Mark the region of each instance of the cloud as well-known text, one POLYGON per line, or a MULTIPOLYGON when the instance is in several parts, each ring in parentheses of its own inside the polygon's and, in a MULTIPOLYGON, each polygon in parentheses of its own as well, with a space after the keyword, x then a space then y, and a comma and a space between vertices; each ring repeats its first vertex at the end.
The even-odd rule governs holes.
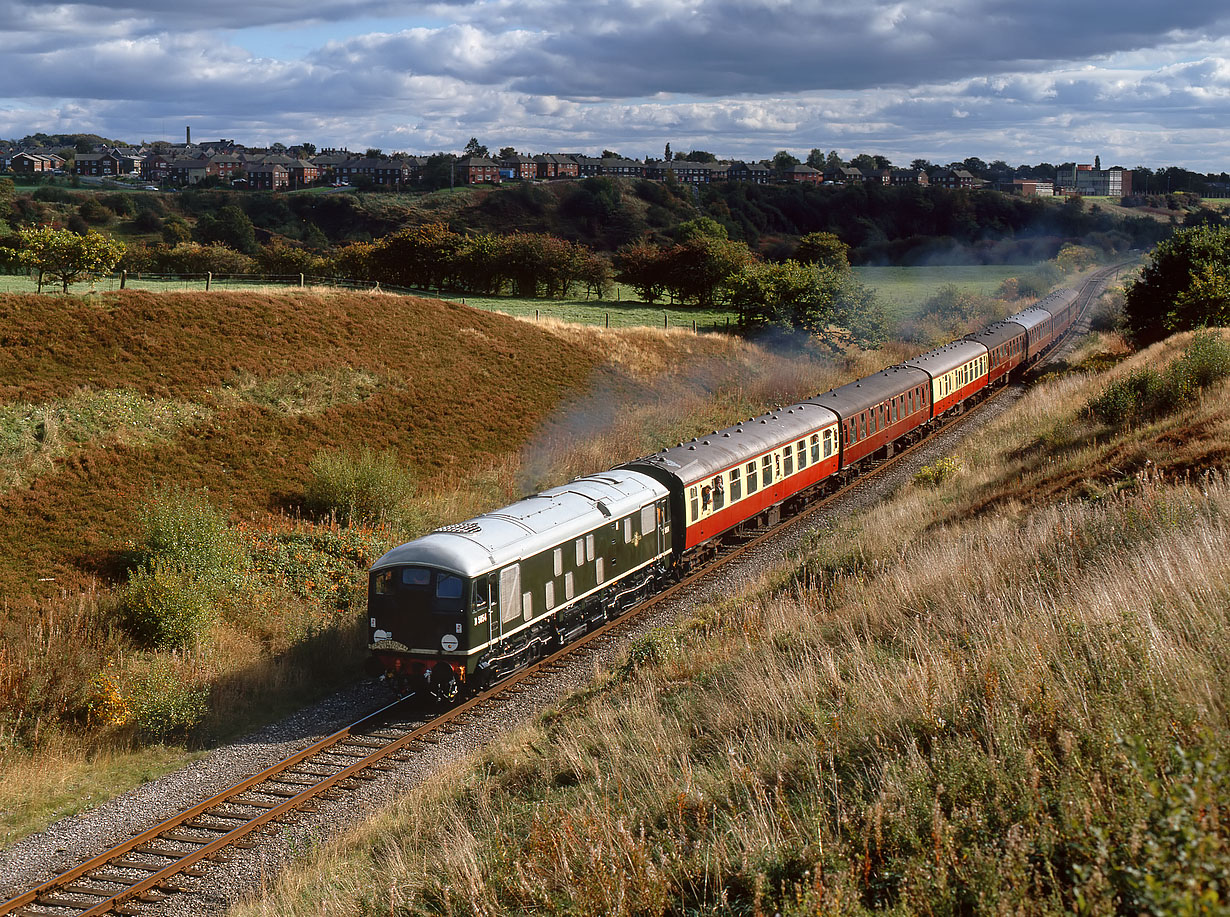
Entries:
POLYGON ((124 138, 154 137, 166 122, 251 143, 311 139, 319 144, 424 151, 460 148, 470 136, 528 151, 618 149, 636 155, 659 154, 664 142, 740 157, 763 157, 778 149, 882 153, 901 163, 914 158, 1063 159, 1063 151, 1100 145, 1103 158, 1163 162, 1173 148, 1212 168, 1230 152, 1230 142, 1216 132, 1230 102, 1230 10, 1207 0, 1167 6, 1130 0, 1110 10, 1057 0, 935 0, 928 4, 881 0, 591 0, 582 6, 560 0, 324 0, 311 6, 280 0, 186 5, 152 0, 42 5, 24 0, 0 0, 0 62, 9 99, 0 101, 0 135, 19 136, 39 130, 88 130, 124 138), (272 32, 328 38, 292 60, 265 42, 272 32))

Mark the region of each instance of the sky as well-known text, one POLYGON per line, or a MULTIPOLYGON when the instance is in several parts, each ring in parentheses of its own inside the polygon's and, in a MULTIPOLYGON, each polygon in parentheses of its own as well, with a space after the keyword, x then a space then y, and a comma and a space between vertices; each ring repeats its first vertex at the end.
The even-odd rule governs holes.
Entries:
POLYGON ((971 156, 1012 165, 1101 159, 1102 167, 1179 165, 1201 172, 1230 171, 1230 5, 1223 0, 1087 2, 1083 0, 566 0, 444 0, 432 3, 391 0, 197 0, 117 0, 71 3, 0 0, 0 137, 86 132, 131 142, 184 139, 187 126, 194 141, 228 138, 248 146, 309 141, 317 146, 421 153, 460 151, 472 136, 494 151, 510 145, 522 153, 615 151, 636 158, 704 149, 724 159, 760 159, 784 149, 803 159, 811 149, 884 155, 900 167, 919 157, 941 165, 971 156))

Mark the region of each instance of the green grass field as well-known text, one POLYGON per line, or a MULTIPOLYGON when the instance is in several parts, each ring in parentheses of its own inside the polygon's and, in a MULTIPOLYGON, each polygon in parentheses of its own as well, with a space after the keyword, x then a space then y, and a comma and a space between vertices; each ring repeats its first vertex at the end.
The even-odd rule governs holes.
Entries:
POLYGON ((1004 280, 1029 271, 1030 265, 987 265, 981 266, 883 267, 856 267, 855 274, 875 292, 891 322, 898 323, 917 315, 924 303, 942 287, 952 284, 964 290, 982 295, 992 296, 1004 280))

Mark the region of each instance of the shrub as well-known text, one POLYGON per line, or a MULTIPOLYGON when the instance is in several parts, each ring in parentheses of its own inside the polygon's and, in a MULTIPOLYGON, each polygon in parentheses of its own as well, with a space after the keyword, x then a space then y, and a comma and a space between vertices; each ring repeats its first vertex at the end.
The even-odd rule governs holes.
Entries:
POLYGON ((1161 373, 1150 366, 1133 372, 1126 377, 1115 381, 1089 403, 1088 408, 1092 416, 1101 423, 1117 425, 1128 423, 1136 419, 1152 415, 1164 397, 1165 381, 1161 373))
POLYGON ((1202 390, 1230 375, 1230 342, 1211 332, 1202 332, 1195 335, 1181 356, 1173 361, 1162 371, 1149 367, 1136 370, 1128 376, 1112 383, 1088 405, 1089 413, 1099 422, 1118 425, 1140 420, 1147 420, 1196 402, 1202 390))
POLYGON ((401 464, 396 454, 390 451, 379 453, 365 447, 357 454, 335 451, 321 451, 316 453, 310 463, 311 478, 306 487, 305 504, 308 511, 322 517, 332 515, 345 524, 392 522, 404 522, 410 510, 410 501, 415 491, 414 474, 401 464))
POLYGON ((182 570, 199 577, 232 581, 247 563, 240 539, 232 529, 226 515, 209 502, 207 491, 200 495, 189 493, 176 486, 155 491, 142 515, 143 539, 138 548, 137 562, 148 566, 157 565, 182 570))
POLYGON ((134 552, 134 566, 120 596, 121 617, 132 634, 154 647, 187 647, 208 633, 217 619, 217 602, 237 584, 249 561, 238 536, 222 513, 212 506, 206 496, 192 495, 175 488, 155 493, 144 513, 144 537, 134 552))
POLYGON ((163 739, 187 733, 202 720, 206 711, 209 691, 207 686, 195 684, 183 675, 177 658, 151 654, 138 657, 126 671, 118 670, 111 664, 93 679, 91 685, 90 713, 95 720, 115 728, 133 726, 144 738, 163 739))
POLYGON ((128 582, 121 590, 119 600, 125 627, 136 637, 150 647, 177 648, 194 644, 207 634, 217 620, 217 613, 213 602, 216 592, 208 587, 208 583, 181 568, 166 564, 154 563, 140 566, 130 574, 128 582))
POLYGON ((914 475, 913 482, 916 486, 926 486, 937 487, 957 474, 961 469, 960 461, 956 457, 950 456, 939 459, 931 465, 925 465, 914 475))

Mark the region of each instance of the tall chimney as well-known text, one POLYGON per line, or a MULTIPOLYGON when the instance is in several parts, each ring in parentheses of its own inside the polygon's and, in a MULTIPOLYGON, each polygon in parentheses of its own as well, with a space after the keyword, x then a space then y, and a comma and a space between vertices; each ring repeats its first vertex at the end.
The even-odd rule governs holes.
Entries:
POLYGON ((191 130, 190 126, 186 126, 186 144, 191 146, 191 130))

